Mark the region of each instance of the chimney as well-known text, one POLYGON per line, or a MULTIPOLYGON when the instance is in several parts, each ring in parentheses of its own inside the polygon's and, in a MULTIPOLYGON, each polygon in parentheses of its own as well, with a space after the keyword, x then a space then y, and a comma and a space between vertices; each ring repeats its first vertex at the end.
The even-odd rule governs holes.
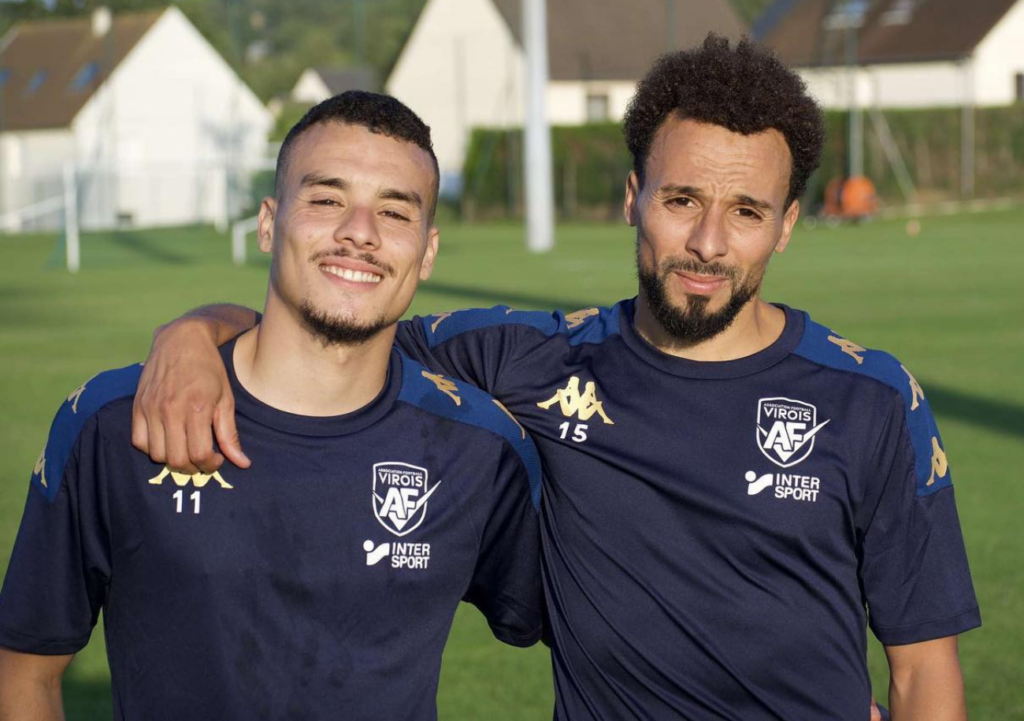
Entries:
POLYGON ((99 38, 105 36, 110 30, 112 23, 112 14, 109 8, 102 6, 96 8, 93 12, 91 17, 92 31, 94 37, 99 38))

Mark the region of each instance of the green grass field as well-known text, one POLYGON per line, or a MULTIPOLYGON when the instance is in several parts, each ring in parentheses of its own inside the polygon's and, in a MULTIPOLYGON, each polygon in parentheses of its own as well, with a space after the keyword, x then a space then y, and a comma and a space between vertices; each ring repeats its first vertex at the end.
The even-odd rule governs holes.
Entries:
MULTIPOLYGON (((916 373, 938 415, 957 488, 957 497, 985 625, 962 638, 961 652, 972 719, 980 721, 1024 720, 1024 698, 1020 677, 1024 654, 1024 574, 1019 536, 1024 497, 1024 381, 1024 210, 924 219, 920 236, 908 238, 902 221, 877 222, 861 227, 802 231, 770 270, 765 297, 810 310, 816 319, 861 344, 891 351, 916 373)), ((242 269, 230 266, 228 240, 206 229, 86 235, 81 273, 72 277, 62 269, 56 236, 0 236, 0 400, 0 564, 5 568, 20 518, 28 477, 45 439, 52 413, 72 389, 101 369, 125 365, 145 357, 153 327, 199 304, 226 300, 261 307, 268 264, 261 256, 242 269)), ((575 308, 612 302, 635 293, 631 231, 623 226, 575 226, 559 228, 558 250, 544 257, 525 254, 518 226, 452 226, 444 231, 435 277, 421 289, 412 310, 419 313, 505 302, 520 308, 575 308)), ((493 641, 474 609, 462 608, 446 652, 439 702, 441 719, 550 719, 552 698, 548 657, 543 649, 514 650, 493 641)), ((100 631, 72 666, 65 687, 69 719, 111 718, 111 701, 100 631)), ((878 695, 884 700, 887 675, 879 647, 873 646, 870 661, 878 695)))

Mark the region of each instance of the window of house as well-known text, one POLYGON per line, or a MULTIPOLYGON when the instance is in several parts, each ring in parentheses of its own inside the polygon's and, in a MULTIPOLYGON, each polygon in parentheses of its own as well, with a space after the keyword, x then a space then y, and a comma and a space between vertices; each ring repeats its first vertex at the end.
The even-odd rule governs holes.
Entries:
POLYGON ((95 62, 90 62, 83 66, 78 72, 72 80, 71 89, 74 91, 81 91, 87 88, 90 84, 94 82, 99 72, 99 63, 95 62))
POLYGON ((35 72, 29 82, 24 94, 27 96, 35 94, 38 91, 45 81, 48 75, 48 71, 44 69, 40 69, 35 72))
POLYGON ((586 101, 586 116, 587 122, 602 122, 609 120, 609 99, 607 94, 588 94, 586 101))

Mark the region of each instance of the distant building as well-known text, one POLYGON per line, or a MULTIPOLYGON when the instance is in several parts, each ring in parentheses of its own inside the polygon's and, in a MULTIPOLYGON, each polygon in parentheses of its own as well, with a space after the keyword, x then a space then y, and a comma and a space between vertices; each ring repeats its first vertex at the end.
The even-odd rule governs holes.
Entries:
MULTIPOLYGON (((262 157, 273 118, 260 101, 176 6, 157 11, 114 15, 102 8, 89 17, 26 22, 15 25, 0 42, 0 216, 7 216, 7 231, 39 226, 19 221, 13 212, 62 193, 62 171, 69 163, 77 169, 82 226, 100 228, 122 225, 149 226, 223 222, 241 204, 233 168, 262 157)), ((44 227, 58 224, 59 218, 44 219, 44 227)))
MULTIPOLYGON (((524 57, 521 36, 520 0, 428 0, 386 84, 386 91, 411 106, 431 127, 444 185, 450 190, 460 177, 470 129, 477 126, 506 127, 522 125, 524 57)), ((621 119, 636 84, 657 56, 669 49, 698 45, 710 30, 736 39, 747 29, 726 0, 547 0, 550 80, 547 92, 547 106, 551 123, 571 125, 621 119)))
POLYGON ((844 0, 779 0, 754 27, 757 38, 774 49, 782 60, 798 69, 813 94, 827 108, 846 108, 855 91, 858 105, 887 108, 970 105, 1002 105, 1024 101, 1024 0, 844 0), (845 67, 852 60, 858 67, 854 74, 845 67))
POLYGON ((290 94, 290 101, 313 105, 335 95, 351 90, 379 91, 379 85, 375 71, 368 67, 343 68, 311 67, 304 70, 290 94))

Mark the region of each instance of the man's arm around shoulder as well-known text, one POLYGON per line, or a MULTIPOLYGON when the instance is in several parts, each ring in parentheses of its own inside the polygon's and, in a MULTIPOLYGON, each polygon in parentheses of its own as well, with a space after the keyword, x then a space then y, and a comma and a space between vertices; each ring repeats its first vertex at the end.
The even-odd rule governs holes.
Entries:
POLYGON ((885 646, 890 668, 889 705, 893 721, 966 721, 967 715, 963 678, 958 656, 958 639, 956 635, 923 642, 894 646, 885 646))
POLYGON ((61 688, 62 677, 74 655, 49 656, 23 653, 0 647, 0 721, 63 721, 64 717, 61 688))
POLYGON ((187 473, 212 472, 220 467, 226 457, 240 467, 249 467, 249 462, 239 443, 234 418, 234 402, 225 368, 217 347, 254 326, 259 316, 255 311, 240 306, 217 305, 199 308, 157 329, 150 354, 141 377, 133 408, 132 444, 155 461, 187 473), (215 451, 211 429, 215 430, 222 454, 215 451))

